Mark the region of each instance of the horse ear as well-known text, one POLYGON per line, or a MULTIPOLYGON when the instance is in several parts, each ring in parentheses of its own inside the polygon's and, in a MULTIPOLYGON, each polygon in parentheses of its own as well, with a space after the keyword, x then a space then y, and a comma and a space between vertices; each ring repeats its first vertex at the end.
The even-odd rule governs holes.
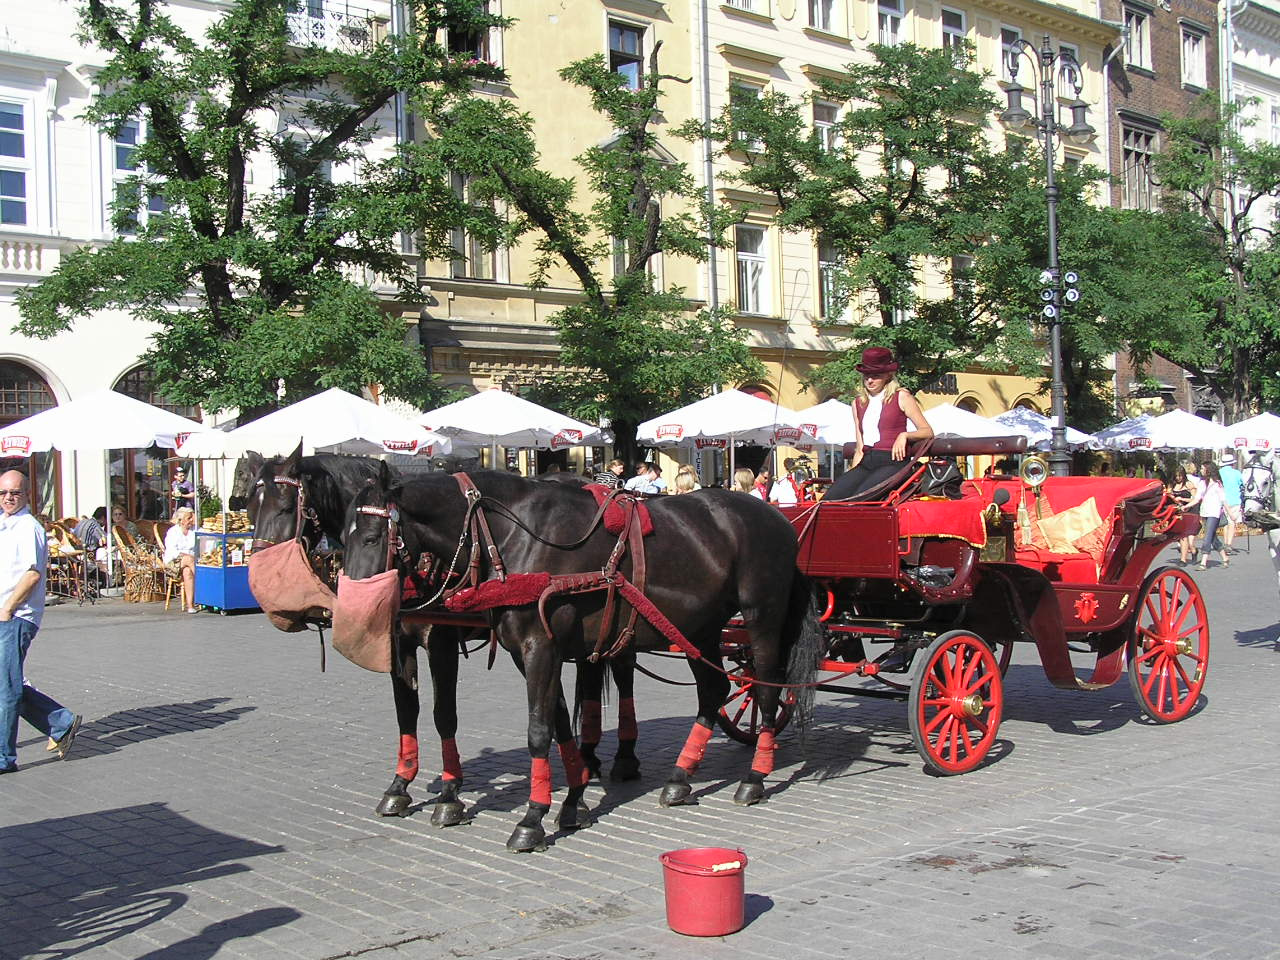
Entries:
POLYGON ((295 476, 299 473, 302 456, 303 445, 301 440, 297 447, 281 462, 287 476, 295 476))
POLYGON ((254 451, 246 451, 243 459, 245 464, 245 468, 251 476, 256 478, 261 471, 266 461, 260 452, 254 451))
POLYGON ((390 489, 394 484, 393 477, 389 465, 384 459, 379 462, 379 473, 378 480, 379 484, 383 490, 390 489))

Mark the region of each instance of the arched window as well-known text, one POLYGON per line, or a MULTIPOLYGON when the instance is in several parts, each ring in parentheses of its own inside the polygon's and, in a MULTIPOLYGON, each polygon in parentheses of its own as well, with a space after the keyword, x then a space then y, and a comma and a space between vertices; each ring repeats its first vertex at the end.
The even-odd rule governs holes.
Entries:
POLYGON ((176 414, 191 419, 199 419, 198 406, 182 405, 170 402, 154 389, 154 376, 147 366, 138 366, 125 373, 118 381, 113 389, 117 392, 176 414))
MULTIPOLYGON (((109 451, 112 502, 123 505, 129 518, 154 519, 168 518, 176 505, 172 497, 174 479, 173 470, 179 464, 169 464, 165 461, 173 453, 154 446, 146 449, 116 449, 109 451)), ((195 421, 200 415, 197 407, 172 403, 155 391, 153 372, 141 364, 122 375, 113 388, 117 392, 195 421)), ((198 480, 194 471, 189 468, 185 479, 193 484, 198 480)))
POLYGON ((976 414, 979 413, 980 404, 976 397, 970 396, 956 399, 955 406, 968 412, 976 414))
POLYGON ((738 388, 743 393, 760 398, 769 402, 773 402, 774 398, 768 389, 762 386, 752 384, 742 386, 738 388))
MULTIPOLYGON (((0 429, 58 405, 56 398, 41 375, 23 363, 10 360, 0 360, 0 429)), ((27 473, 31 494, 30 503, 33 513, 56 516, 58 512, 59 474, 60 457, 54 450, 47 453, 36 453, 27 458, 3 457, 0 461, 4 469, 18 469, 27 473)))

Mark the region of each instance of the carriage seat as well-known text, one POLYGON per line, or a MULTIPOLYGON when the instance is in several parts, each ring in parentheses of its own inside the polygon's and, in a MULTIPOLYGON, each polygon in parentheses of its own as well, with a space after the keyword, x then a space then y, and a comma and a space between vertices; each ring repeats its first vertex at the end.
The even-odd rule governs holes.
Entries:
MULTIPOLYGON (((1040 508, 1037 516, 1034 494, 1027 489, 1027 507, 1032 516, 1030 544, 1023 544, 1021 529, 1015 533, 1015 559, 1019 564, 1039 569, 1052 581, 1084 583, 1098 583, 1112 539, 1123 532, 1123 505, 1129 498, 1160 489, 1159 480, 1133 478, 1049 477, 1040 492, 1040 508)), ((962 487, 963 497, 975 499, 983 506, 992 502, 998 489, 1006 489, 1010 497, 1000 509, 1015 519, 1023 489, 1022 483, 1015 479, 984 478, 965 482, 962 487)))

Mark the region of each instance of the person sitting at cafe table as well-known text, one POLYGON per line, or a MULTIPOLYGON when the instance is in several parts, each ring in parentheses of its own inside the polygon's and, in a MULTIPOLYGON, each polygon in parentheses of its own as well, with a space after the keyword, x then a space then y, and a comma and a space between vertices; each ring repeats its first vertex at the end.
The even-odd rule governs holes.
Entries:
POLYGON ((192 614, 199 612, 194 605, 195 548, 195 516, 193 508, 181 507, 175 512, 174 525, 166 532, 163 559, 169 576, 181 579, 181 601, 184 612, 192 614))

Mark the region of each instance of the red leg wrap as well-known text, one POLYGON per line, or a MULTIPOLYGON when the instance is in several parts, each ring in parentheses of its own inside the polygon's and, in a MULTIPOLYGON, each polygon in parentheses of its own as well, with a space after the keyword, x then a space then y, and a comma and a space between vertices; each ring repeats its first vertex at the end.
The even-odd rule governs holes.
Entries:
POLYGON ((451 738, 442 741, 441 746, 443 765, 442 780, 462 780, 463 776, 459 755, 455 740, 451 738))
POLYGON ((704 757, 707 743, 712 735, 711 729, 695 722, 687 740, 677 760, 677 765, 690 774, 694 773, 704 757))
POLYGON ((756 772, 766 776, 770 775, 774 769, 774 752, 776 748, 774 731, 768 729, 760 731, 751 769, 756 772))
POLYGON ((589 775, 576 743, 571 740, 567 742, 558 744, 562 762, 566 772, 567 783, 571 787, 585 786, 589 780, 589 775))
POLYGON ((548 758, 533 758, 531 762, 531 775, 530 802, 550 806, 551 800, 551 770, 548 758))
POLYGON ((416 777, 419 768, 418 755, 418 741, 415 735, 401 735, 396 774, 406 780, 411 781, 416 777))
POLYGON ((637 729, 635 709, 635 703, 633 698, 622 698, 619 702, 618 739, 633 741, 637 739, 637 729))
POLYGON ((602 725, 600 701, 583 701, 581 705, 581 742, 585 745, 595 745, 600 742, 602 725))

